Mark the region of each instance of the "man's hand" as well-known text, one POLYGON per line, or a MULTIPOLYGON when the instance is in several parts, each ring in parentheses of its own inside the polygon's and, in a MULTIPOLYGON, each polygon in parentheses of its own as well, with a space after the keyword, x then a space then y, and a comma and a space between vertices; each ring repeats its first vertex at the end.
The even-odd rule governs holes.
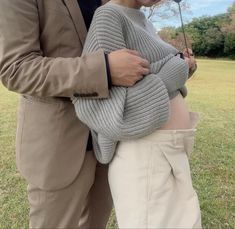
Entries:
POLYGON ((109 63, 111 75, 112 84, 116 86, 120 86, 129 87, 134 85, 135 83, 143 78, 143 76, 147 75, 150 73, 149 66, 150 65, 148 61, 140 57, 140 54, 136 51, 125 49, 121 49, 123 50, 118 50, 110 53, 108 56, 109 63))

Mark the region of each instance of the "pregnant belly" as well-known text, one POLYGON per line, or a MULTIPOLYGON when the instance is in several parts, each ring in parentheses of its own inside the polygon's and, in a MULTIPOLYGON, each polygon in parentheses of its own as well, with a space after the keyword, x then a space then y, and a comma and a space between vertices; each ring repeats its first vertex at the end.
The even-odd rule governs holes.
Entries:
POLYGON ((189 112, 185 101, 181 94, 178 95, 170 101, 170 116, 168 122, 163 125, 161 129, 164 130, 173 130, 184 129, 188 129, 192 128, 191 126, 191 122, 189 112))

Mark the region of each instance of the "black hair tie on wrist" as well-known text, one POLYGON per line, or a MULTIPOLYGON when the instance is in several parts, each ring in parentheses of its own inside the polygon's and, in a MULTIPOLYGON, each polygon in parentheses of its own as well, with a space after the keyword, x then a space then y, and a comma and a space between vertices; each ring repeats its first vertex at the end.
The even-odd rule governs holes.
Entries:
POLYGON ((181 52, 179 52, 174 55, 177 56, 181 58, 181 59, 185 59, 184 56, 185 55, 181 52))

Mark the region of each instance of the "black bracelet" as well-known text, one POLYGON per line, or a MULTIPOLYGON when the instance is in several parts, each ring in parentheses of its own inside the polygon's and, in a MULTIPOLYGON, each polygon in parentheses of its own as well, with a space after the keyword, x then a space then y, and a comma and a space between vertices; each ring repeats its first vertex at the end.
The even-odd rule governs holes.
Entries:
POLYGON ((181 52, 179 52, 174 55, 181 58, 181 59, 185 59, 184 56, 185 55, 181 52))

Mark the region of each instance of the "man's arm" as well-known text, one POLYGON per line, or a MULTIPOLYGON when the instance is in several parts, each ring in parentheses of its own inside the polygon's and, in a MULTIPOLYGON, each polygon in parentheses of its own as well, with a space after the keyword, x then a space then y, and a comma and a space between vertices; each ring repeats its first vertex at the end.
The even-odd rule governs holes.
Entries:
POLYGON ((91 94, 98 98, 108 98, 108 87, 106 71, 105 57, 103 51, 99 51, 76 58, 52 58, 44 57, 40 47, 39 20, 36 0, 25 0, 21 1, 17 0, 0 0, 0 78, 2 82, 8 89, 19 93, 43 97, 50 97, 55 96, 70 97, 76 94, 91 94), (99 76, 97 80, 97 72, 99 72, 99 76))

